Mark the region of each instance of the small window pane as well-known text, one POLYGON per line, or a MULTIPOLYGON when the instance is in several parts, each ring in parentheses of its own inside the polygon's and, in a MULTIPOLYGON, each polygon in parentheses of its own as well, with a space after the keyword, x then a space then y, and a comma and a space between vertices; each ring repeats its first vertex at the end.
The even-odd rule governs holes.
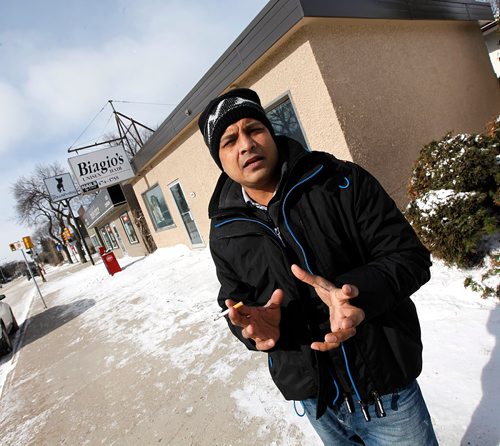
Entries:
POLYGON ((91 240, 93 244, 96 249, 100 246, 101 246, 101 244, 97 236, 97 235, 93 234, 95 235, 91 235, 91 240))
POLYGON ((107 251, 109 251, 113 249, 113 247, 109 236, 105 228, 100 228, 100 233, 105 245, 107 251))
POLYGON ((105 231, 107 234, 111 243, 113 249, 118 249, 118 244, 114 234, 113 233, 111 226, 108 224, 107 223, 104 227, 105 231))
POLYGON ((130 243, 131 244, 139 243, 138 242, 137 236, 133 225, 130 219, 128 212, 124 212, 120 217, 123 227, 130 243))
POLYGON ((296 115, 290 100, 287 99, 275 107, 267 111, 267 115, 277 135, 286 135, 298 141, 305 147, 307 147, 306 141, 301 129, 296 115))
POLYGON ((166 203, 162 192, 159 185, 157 185, 148 191, 143 194, 144 201, 148 209, 149 214, 152 220, 156 230, 169 227, 174 226, 174 222, 171 216, 166 203))
POLYGON ((170 187, 170 189, 174 197, 174 199, 179 209, 179 212, 182 214, 186 213, 190 211, 190 209, 187 203, 180 187, 180 184, 176 184, 170 187))

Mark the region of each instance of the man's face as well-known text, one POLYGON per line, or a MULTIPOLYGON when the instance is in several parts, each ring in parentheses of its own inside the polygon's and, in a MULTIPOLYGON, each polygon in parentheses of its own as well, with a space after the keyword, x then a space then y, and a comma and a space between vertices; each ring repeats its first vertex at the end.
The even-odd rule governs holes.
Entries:
POLYGON ((267 127, 258 120, 251 118, 243 118, 227 128, 221 138, 219 148, 219 155, 224 171, 231 179, 245 187, 246 191, 274 191, 279 179, 278 164, 279 157, 277 147, 267 127))

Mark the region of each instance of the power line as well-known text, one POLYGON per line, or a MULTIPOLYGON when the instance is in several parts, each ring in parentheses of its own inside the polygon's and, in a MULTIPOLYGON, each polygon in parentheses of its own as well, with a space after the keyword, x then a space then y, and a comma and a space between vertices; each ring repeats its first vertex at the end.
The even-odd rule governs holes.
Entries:
POLYGON ((104 127, 100 133, 99 135, 99 139, 104 133, 104 132, 106 129, 109 123, 113 117, 114 115, 115 114, 111 113, 104 127))
POLYGON ((94 117, 86 127, 71 145, 69 148, 72 148, 79 139, 88 129, 99 115, 104 109, 108 103, 106 102, 104 106, 101 109, 94 117))
MULTIPOLYGON (((153 105, 166 106, 174 106, 177 104, 170 103, 166 103, 144 102, 139 102, 119 100, 108 100, 105 104, 94 117, 80 134, 70 146, 68 150, 72 149, 77 142, 85 133, 103 111, 108 104, 112 104, 114 102, 118 103, 131 104, 153 105)), ((101 133, 104 133, 104 131, 108 125, 113 115, 111 114, 104 127, 101 133)))

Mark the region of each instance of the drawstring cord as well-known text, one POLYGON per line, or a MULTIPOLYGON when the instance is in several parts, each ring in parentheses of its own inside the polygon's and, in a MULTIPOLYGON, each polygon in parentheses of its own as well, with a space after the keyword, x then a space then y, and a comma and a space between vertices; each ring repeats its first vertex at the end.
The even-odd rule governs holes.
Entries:
POLYGON ((332 405, 335 405, 340 395, 340 393, 338 385, 330 369, 329 371, 332 378, 332 380, 336 390, 336 395, 332 402, 332 405))
POLYGON ((306 411, 304 405, 302 401, 299 401, 302 407, 303 411, 302 413, 299 413, 296 406, 297 401, 293 401, 294 408, 295 412, 299 417, 303 417, 305 415, 306 411))

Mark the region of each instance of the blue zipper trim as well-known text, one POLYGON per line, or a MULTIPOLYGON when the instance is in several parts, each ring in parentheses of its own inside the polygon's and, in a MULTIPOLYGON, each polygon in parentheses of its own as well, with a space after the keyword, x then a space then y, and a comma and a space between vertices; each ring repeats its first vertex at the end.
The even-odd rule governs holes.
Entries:
POLYGON ((333 382, 335 386, 336 391, 336 395, 334 399, 333 400, 332 405, 335 405, 340 395, 340 393, 338 385, 335 379, 332 377, 333 382))
POLYGON ((362 401, 359 393, 356 386, 355 386, 353 377, 352 376, 350 370, 344 344, 342 341, 341 346, 341 347, 346 367, 348 374, 350 380, 357 397, 359 402, 361 402, 362 401))
MULTIPOLYGON (((283 201, 282 206, 282 213, 284 218, 285 226, 295 242, 301 250, 304 260, 307 269, 310 274, 314 274, 310 266, 304 249, 289 226, 287 217, 285 211, 285 207, 286 201, 291 193, 298 187, 318 174, 322 170, 324 166, 322 164, 318 169, 302 180, 290 189, 283 201)), ((341 346, 343 354, 344 360, 350 381, 353 388, 359 401, 361 401, 361 399, 350 370, 345 350, 344 344, 345 343, 341 342, 341 346)), ((332 377, 334 383, 337 391, 336 401, 339 395, 339 391, 338 386, 335 379, 332 377)), ((350 184, 348 179, 345 177, 347 184, 346 186, 338 186, 341 188, 347 188, 350 184)))

